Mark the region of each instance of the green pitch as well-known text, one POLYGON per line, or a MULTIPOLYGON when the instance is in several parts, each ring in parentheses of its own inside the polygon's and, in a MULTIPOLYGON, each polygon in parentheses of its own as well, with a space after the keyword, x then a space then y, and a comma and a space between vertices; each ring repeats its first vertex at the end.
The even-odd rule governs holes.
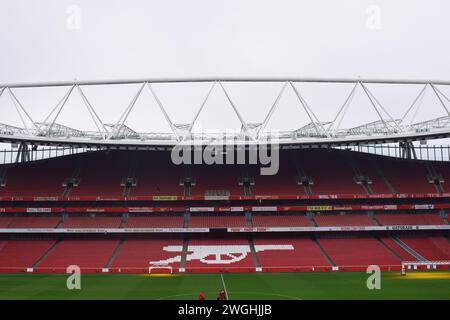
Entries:
POLYGON ((230 300, 249 299, 450 299, 450 272, 421 272, 409 273, 405 276, 400 276, 398 272, 382 273, 381 290, 368 290, 366 284, 369 275, 365 273, 337 273, 301 273, 263 274, 232 274, 152 275, 85 274, 81 278, 81 290, 68 290, 66 286, 67 275, 20 274, 14 275, 0 274, 0 299, 161 299, 197 299, 200 291, 204 292, 207 299, 215 299, 220 289, 225 287, 230 300))

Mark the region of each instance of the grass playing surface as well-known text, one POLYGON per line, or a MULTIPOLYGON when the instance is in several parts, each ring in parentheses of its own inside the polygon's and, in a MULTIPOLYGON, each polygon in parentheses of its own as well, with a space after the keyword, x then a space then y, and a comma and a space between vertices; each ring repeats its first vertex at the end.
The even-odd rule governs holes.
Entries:
POLYGON ((450 299, 450 272, 421 272, 409 273, 405 276, 400 276, 398 272, 382 273, 381 290, 368 290, 366 284, 369 274, 356 272, 352 273, 337 272, 333 273, 232 274, 147 275, 87 274, 81 277, 81 290, 68 290, 66 286, 67 275, 21 274, 12 275, 8 274, 0 274, 0 299, 161 299, 197 299, 200 291, 204 292, 207 299, 215 299, 220 289, 225 287, 230 300, 249 299, 450 299))

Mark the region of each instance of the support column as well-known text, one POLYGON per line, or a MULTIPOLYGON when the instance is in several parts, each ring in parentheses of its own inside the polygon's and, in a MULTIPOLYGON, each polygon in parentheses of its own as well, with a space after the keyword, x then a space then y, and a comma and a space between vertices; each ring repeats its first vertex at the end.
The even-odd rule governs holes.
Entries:
POLYGON ((406 141, 404 142, 400 142, 399 145, 401 154, 401 158, 410 159, 417 159, 417 157, 415 149, 413 143, 410 141, 406 141))
POLYGON ((17 153, 15 163, 25 162, 30 161, 30 151, 28 143, 24 142, 23 142, 21 143, 20 144, 17 153))

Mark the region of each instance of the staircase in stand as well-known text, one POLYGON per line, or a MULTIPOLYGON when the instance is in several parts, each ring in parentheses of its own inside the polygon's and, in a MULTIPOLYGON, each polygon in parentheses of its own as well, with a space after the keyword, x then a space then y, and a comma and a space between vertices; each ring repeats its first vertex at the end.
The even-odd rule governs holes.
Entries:
POLYGON ((253 227, 252 215, 251 212, 245 212, 245 215, 247 226, 251 228, 253 227))
POLYGON ((128 213, 124 213, 122 216, 121 222, 119 226, 119 228, 124 228, 124 227, 128 220, 129 215, 128 213))
POLYGON ((434 187, 435 186, 437 193, 441 193, 440 194, 444 193, 444 192, 442 184, 443 179, 442 178, 436 171, 432 164, 427 164, 426 168, 427 168, 428 173, 427 177, 430 183, 433 183, 434 187))
POLYGON ((423 262, 427 262, 428 260, 426 259, 410 247, 400 239, 398 237, 392 236, 393 241, 403 249, 417 259, 418 261, 423 262))
POLYGON ((248 240, 249 246, 251 251, 254 264, 256 268, 260 269, 261 267, 254 244, 253 240, 250 234, 248 236, 248 240))
POLYGON ((189 225, 190 215, 188 211, 186 211, 183 216, 183 228, 188 228, 189 225))
POLYGON ((326 252, 317 240, 318 239, 314 236, 312 236, 313 243, 314 243, 322 255, 332 267, 335 267, 336 265, 328 255, 326 252))
POLYGON ((401 261, 404 259, 401 257, 395 252, 387 245, 377 236, 375 236, 375 239, 381 244, 393 255, 400 261, 401 261))
POLYGON ((82 162, 80 164, 75 170, 72 174, 70 178, 66 179, 65 184, 66 182, 66 185, 63 194, 64 197, 68 197, 73 189, 73 188, 77 187, 79 182, 80 182, 79 175, 80 175, 82 162))
POLYGON ((398 193, 396 189, 392 183, 389 180, 384 173, 382 169, 378 166, 376 162, 372 159, 371 162, 373 166, 388 188, 391 194, 396 194, 398 193))
POLYGON ((109 268, 111 266, 115 259, 124 241, 122 238, 117 245, 108 261, 105 266, 105 268, 109 268))
POLYGON ((374 225, 379 226, 381 226, 381 224, 377 219, 375 216, 375 215, 372 214, 370 217, 372 221, 374 224, 374 225))
POLYGON ((318 227, 318 226, 315 220, 314 219, 314 215, 313 213, 309 213, 307 214, 308 220, 308 224, 309 222, 310 226, 314 227, 318 227))
POLYGON ((184 237, 183 241, 183 245, 181 255, 180 265, 180 269, 184 269, 186 265, 186 260, 188 249, 189 236, 186 234, 184 237))
POLYGON ((369 177, 363 175, 363 174, 358 167, 356 163, 349 153, 346 156, 347 161, 350 165, 353 172, 353 178, 356 184, 360 185, 368 195, 374 194, 370 186, 369 181, 369 177))
POLYGON ((55 247, 62 241, 59 239, 55 241, 55 242, 42 256, 30 267, 35 268, 36 268, 42 260, 48 256, 55 248, 55 247))

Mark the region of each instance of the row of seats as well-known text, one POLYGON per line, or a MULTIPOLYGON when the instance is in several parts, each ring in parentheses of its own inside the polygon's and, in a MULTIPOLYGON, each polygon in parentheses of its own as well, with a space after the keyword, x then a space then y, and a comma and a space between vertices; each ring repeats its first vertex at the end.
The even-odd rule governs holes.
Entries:
POLYGON ((340 215, 330 214, 322 214, 314 216, 314 220, 318 226, 373 226, 374 224, 373 220, 367 215, 357 214, 340 215))
POLYGON ((442 260, 450 260, 450 243, 448 239, 441 237, 429 237, 427 238, 401 238, 401 240, 427 260, 432 260, 437 261, 442 260))
MULTIPOLYGON (((51 240, 0 240, 0 268, 22 268, 35 267, 44 269, 65 268, 70 265, 77 265, 83 268, 146 268, 150 266, 158 267, 163 265, 180 266, 183 248, 183 238, 175 236, 158 238, 115 240, 93 240, 83 239, 55 241, 51 240)), ((340 266, 399 265, 401 261, 418 261, 389 237, 328 238, 320 237, 315 241, 311 238, 285 235, 263 235, 253 236, 253 242, 257 260, 262 267, 273 268, 317 267, 335 265, 340 266)), ((238 236, 231 237, 191 236, 186 251, 186 268, 250 268, 255 266, 255 259, 247 238, 238 236)), ((405 237, 400 240, 428 261, 450 261, 450 243, 448 239, 440 236, 424 237, 405 237)))
POLYGON ((385 214, 376 214, 376 220, 382 225, 440 225, 444 224, 443 219, 437 214, 397 214, 393 215, 385 214))
POLYGON ((325 239, 319 239, 318 241, 330 258, 336 265, 343 266, 364 266, 373 264, 381 266, 384 265, 392 265, 399 264, 400 260, 384 247, 381 242, 373 238, 367 238, 341 239, 337 238, 333 239, 325 239))
MULTIPOLYGON (((428 181, 429 170, 424 162, 389 158, 373 155, 339 150, 312 149, 308 150, 281 150, 279 158, 279 172, 275 175, 261 175, 259 165, 202 165, 180 166, 172 163, 169 152, 123 151, 99 151, 73 155, 21 164, 2 166, 6 169, 6 186, 0 188, 0 196, 62 196, 66 190, 62 183, 71 177, 76 186, 65 192, 71 196, 117 196, 184 195, 201 196, 220 191, 225 191, 231 195, 304 195, 310 192, 314 194, 367 194, 368 190, 356 182, 355 176, 365 176, 370 180, 369 187, 374 194, 401 193, 438 193, 436 186, 428 181), (298 183, 300 177, 306 178, 310 182, 309 189, 298 183), (132 178, 131 187, 125 193, 124 178, 132 178), (191 178, 192 182, 190 187, 183 187, 184 178, 191 178), (248 183, 247 193, 242 181, 248 183)), ((450 181, 450 166, 436 163, 433 168, 443 180, 442 189, 446 189, 446 181, 450 181)))
MULTIPOLYGON (((218 215, 214 214, 208 215, 191 215, 187 223, 187 227, 196 228, 207 228, 252 227, 310 227, 315 225, 320 227, 335 226, 363 226, 386 225, 442 225, 446 222, 436 213, 423 214, 418 212, 410 214, 375 214, 372 218, 365 214, 317 214, 313 217, 309 218, 304 214, 259 215, 254 213, 249 222, 244 215, 218 215)), ((130 216, 122 222, 122 216, 97 216, 93 217, 85 216, 68 217, 63 222, 60 217, 0 217, 0 228, 120 228, 182 228, 184 224, 184 217, 180 214, 170 216, 130 216)))

